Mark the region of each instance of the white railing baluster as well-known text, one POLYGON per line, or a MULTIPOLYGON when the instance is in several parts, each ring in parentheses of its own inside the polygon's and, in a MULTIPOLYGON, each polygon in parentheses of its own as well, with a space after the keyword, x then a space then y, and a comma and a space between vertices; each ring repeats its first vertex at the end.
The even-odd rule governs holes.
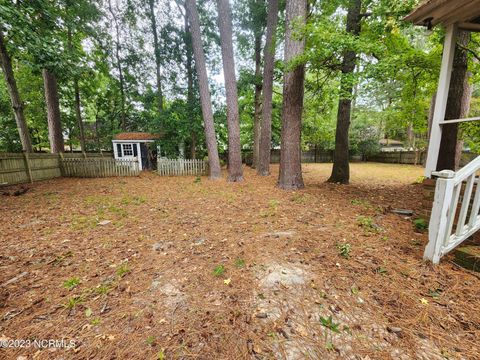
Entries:
POLYGON ((453 230, 453 227, 457 210, 458 203, 462 186, 461 182, 460 184, 455 184, 454 187, 453 193, 450 206, 449 207, 447 227, 447 231, 446 233, 447 235, 444 240, 444 246, 448 245, 449 240, 453 230))
MULTIPOLYGON (((465 189, 462 201, 462 205, 457 223, 455 235, 460 236, 465 232, 465 224, 468 212, 470 205, 471 198, 475 177, 475 173, 469 177, 465 187, 465 189)), ((462 184, 459 185, 461 189, 462 184)))
POLYGON ((434 200, 431 217, 429 225, 429 241, 424 253, 424 259, 432 261, 435 264, 439 263, 441 255, 440 255, 446 238, 448 237, 447 230, 449 219, 449 209, 452 199, 454 188, 453 173, 452 171, 435 174, 440 177, 437 179, 434 200))
POLYGON ((479 214, 480 206, 480 184, 477 182, 472 205, 472 197, 473 191, 476 181, 476 175, 480 168, 480 156, 474 160, 457 172, 449 171, 444 171, 432 173, 432 175, 437 176, 435 195, 429 227, 429 242, 425 250, 424 259, 429 260, 436 264, 440 261, 440 258, 452 250, 480 229, 480 218, 479 214), (456 218, 459 200, 464 182, 465 184, 461 206, 459 210, 458 218, 456 218), (453 227, 455 220, 457 225, 453 233, 453 227))
POLYGON ((477 182, 476 186, 475 195, 470 214, 468 226, 470 228, 474 227, 475 223, 479 221, 478 218, 480 216, 478 216, 480 208, 480 182, 477 182))

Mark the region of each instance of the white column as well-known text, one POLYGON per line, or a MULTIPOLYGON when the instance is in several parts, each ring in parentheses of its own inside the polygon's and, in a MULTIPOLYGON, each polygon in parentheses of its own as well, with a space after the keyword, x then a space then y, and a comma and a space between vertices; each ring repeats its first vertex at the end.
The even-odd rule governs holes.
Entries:
POLYGON ((114 157, 116 159, 118 158, 117 149, 117 143, 113 141, 112 143, 113 147, 114 157))
POLYGON ((142 161, 141 156, 140 143, 135 143, 137 144, 133 144, 137 147, 137 159, 139 167, 140 172, 141 171, 143 170, 142 167, 142 161))
POLYGON ((439 124, 445 120, 446 110, 452 70, 455 51, 457 28, 457 24, 447 26, 442 61, 434 114, 432 121, 430 138, 426 164, 425 175, 426 177, 430 178, 432 172, 436 170, 442 134, 442 125, 439 124))

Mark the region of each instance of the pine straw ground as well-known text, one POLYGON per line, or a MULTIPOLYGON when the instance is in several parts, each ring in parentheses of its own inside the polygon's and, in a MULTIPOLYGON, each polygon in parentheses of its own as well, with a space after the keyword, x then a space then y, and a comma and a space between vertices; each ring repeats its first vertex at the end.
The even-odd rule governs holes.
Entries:
POLYGON ((75 341, 75 349, 0 348, 1 359, 246 359, 480 359, 480 283, 478 277, 452 264, 448 256, 435 268, 421 261, 427 236, 414 231, 411 219, 391 213, 390 208, 421 209, 422 187, 414 182, 423 170, 410 166, 371 164, 354 164, 352 185, 342 186, 325 183, 331 166, 326 165, 304 165, 306 190, 286 193, 275 187, 276 176, 259 179, 251 169, 245 169, 246 182, 237 184, 191 177, 164 178, 147 173, 138 178, 60 179, 33 184, 25 195, 1 196, 0 311, 0 335, 2 339, 66 339, 75 341))

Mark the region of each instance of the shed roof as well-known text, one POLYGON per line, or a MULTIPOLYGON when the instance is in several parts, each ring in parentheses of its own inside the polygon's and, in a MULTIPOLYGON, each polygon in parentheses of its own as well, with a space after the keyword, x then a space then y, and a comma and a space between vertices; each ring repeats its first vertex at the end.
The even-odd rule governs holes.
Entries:
POLYGON ((160 138, 161 136, 157 134, 148 133, 144 132, 123 132, 125 133, 120 133, 114 136, 114 140, 155 140, 160 138))
POLYGON ((380 145, 384 146, 388 145, 393 146, 403 146, 403 142, 398 140, 390 139, 381 139, 379 142, 380 145))
POLYGON ((430 26, 443 25, 450 25, 458 22, 460 28, 472 31, 480 31, 480 0, 425 0, 411 13, 404 19, 418 25, 430 26))

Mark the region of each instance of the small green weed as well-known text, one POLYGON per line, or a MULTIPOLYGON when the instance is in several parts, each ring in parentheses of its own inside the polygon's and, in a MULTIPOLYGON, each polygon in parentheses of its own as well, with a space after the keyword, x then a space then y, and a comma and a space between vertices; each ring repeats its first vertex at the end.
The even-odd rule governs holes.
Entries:
POLYGON ((260 214, 261 217, 271 217, 276 215, 278 209, 278 205, 281 203, 277 200, 274 199, 269 201, 267 210, 262 210, 260 214))
POLYGON ((154 346, 156 341, 155 337, 151 335, 149 336, 148 336, 146 341, 147 345, 152 346, 154 346))
POLYGON ((243 259, 236 259, 235 262, 235 266, 238 268, 244 268, 245 266, 245 260, 243 259))
POLYGON ((368 216, 359 216, 357 219, 357 224, 364 229, 365 232, 370 233, 377 233, 380 231, 380 227, 374 223, 373 218, 368 216))
POLYGON ((376 272, 381 275, 385 275, 389 272, 388 271, 385 267, 381 267, 377 268, 376 272))
POLYGON ((339 323, 335 323, 333 320, 332 316, 331 315, 327 318, 323 318, 325 317, 320 316, 320 321, 322 326, 326 328, 335 333, 340 333, 339 327, 340 325, 339 323))
POLYGON ((413 223, 417 231, 423 231, 427 230, 429 225, 427 220, 426 220, 422 218, 418 218, 413 220, 413 223))
POLYGON ((80 283, 80 279, 76 277, 73 277, 63 282, 63 287, 68 289, 71 290, 78 286, 80 283))
POLYGON ((71 310, 73 309, 79 304, 85 301, 84 300, 81 296, 73 296, 68 299, 67 303, 63 304, 63 306, 67 309, 71 310))
POLYGON ((334 322, 332 317, 331 315, 327 318, 323 318, 325 317, 320 316, 320 321, 321 325, 327 329, 327 331, 325 331, 325 348, 328 350, 334 350, 335 348, 334 344, 333 343, 333 333, 340 333, 340 332, 339 328, 340 324, 334 322))
POLYGON ((132 270, 129 267, 127 262, 125 262, 121 264, 117 270, 117 275, 121 278, 122 278, 132 270))
POLYGON ((215 267, 213 271, 213 274, 218 277, 222 276, 225 272, 225 268, 224 265, 219 265, 215 267))
POLYGON ((339 251, 339 255, 343 257, 348 259, 350 255, 351 248, 351 244, 347 243, 342 243, 344 244, 337 244, 337 247, 339 251))

